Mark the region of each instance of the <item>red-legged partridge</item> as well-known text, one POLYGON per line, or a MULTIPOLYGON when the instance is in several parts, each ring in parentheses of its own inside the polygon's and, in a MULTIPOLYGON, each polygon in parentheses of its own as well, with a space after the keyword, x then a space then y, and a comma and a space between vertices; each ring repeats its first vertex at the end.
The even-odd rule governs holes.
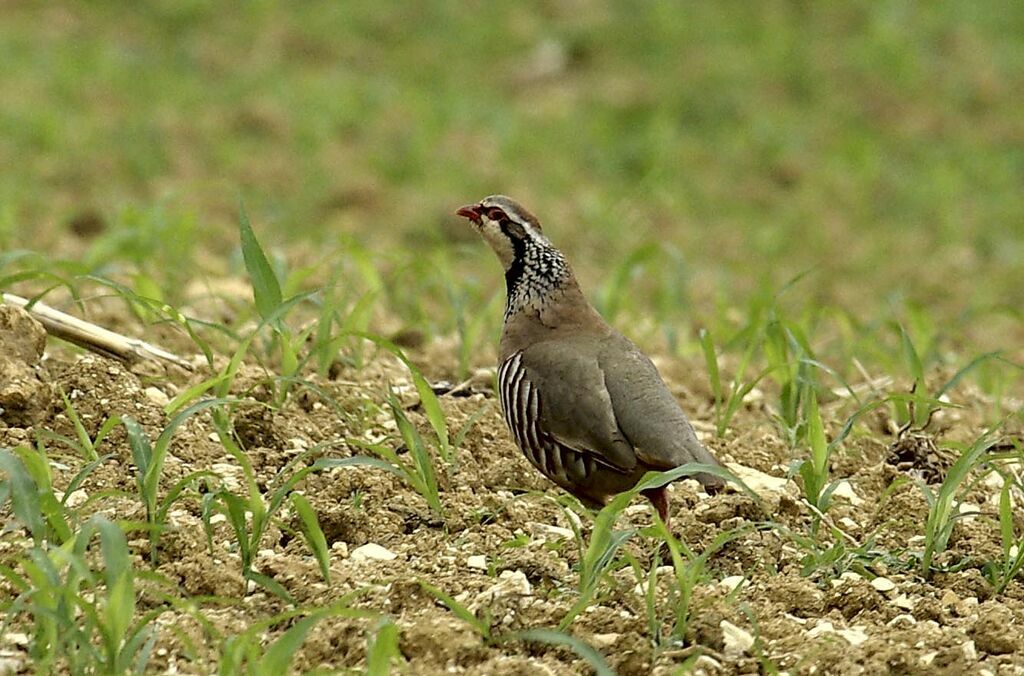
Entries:
MULTIPOLYGON (((632 488, 647 471, 671 469, 689 462, 719 464, 696 437, 691 425, 650 360, 628 339, 606 323, 584 296, 564 255, 543 235, 539 221, 529 212, 509 197, 494 195, 456 211, 472 222, 505 267, 507 298, 500 348, 498 389, 505 420, 517 445, 536 468, 558 485, 590 505, 603 505, 609 497, 632 488)), ((663 488, 645 492, 663 520, 668 521, 668 498, 663 488)), ((695 477, 709 488, 721 486, 721 479, 703 473, 695 477)))

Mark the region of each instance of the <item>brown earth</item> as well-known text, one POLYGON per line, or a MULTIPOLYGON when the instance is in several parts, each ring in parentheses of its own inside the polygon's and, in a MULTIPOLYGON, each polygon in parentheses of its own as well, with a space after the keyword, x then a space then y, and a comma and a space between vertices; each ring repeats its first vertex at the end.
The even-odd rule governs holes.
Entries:
MULTIPOLYGON (((833 477, 850 480, 836 495, 828 520, 852 549, 887 553, 860 560, 848 556, 803 575, 807 554, 788 533, 809 537, 811 516, 793 480, 762 489, 772 514, 763 514, 752 499, 733 491, 707 497, 694 482, 678 482, 672 489, 672 528, 687 546, 700 553, 724 532, 756 524, 710 556, 705 577, 694 589, 683 640, 654 649, 651 628, 667 637, 673 620, 672 569, 659 571, 657 617, 649 621, 637 577, 628 565, 612 574, 569 631, 597 648, 618 674, 667 674, 686 662, 706 674, 757 673, 771 664, 790 673, 1024 673, 1024 584, 1019 578, 997 597, 980 572, 981 562, 1001 552, 992 480, 979 481, 967 498, 982 514, 959 521, 941 564, 962 569, 924 579, 905 562, 920 546, 927 505, 913 480, 889 489, 894 480, 915 472, 926 480, 941 476, 943 459, 929 439, 890 450, 896 440, 881 412, 844 444, 833 460, 833 477)), ((314 506, 331 550, 331 582, 325 583, 291 512, 270 528, 258 551, 255 568, 278 581, 300 604, 323 606, 356 591, 351 606, 393 618, 400 629, 400 649, 409 673, 587 674, 588 665, 570 649, 520 641, 488 643, 421 588, 420 580, 436 586, 490 620, 496 637, 523 629, 556 626, 576 600, 578 551, 560 492, 539 476, 511 443, 490 388, 492 371, 480 371, 466 389, 440 398, 453 437, 479 413, 447 472, 438 463, 445 520, 432 513, 420 496, 394 475, 371 467, 338 468, 311 475, 297 487, 314 506), (377 544, 394 556, 389 561, 360 556, 364 545, 377 544)), ((145 363, 130 368, 109 359, 57 347, 41 361, 42 337, 36 323, 0 306, 0 448, 31 443, 42 430, 75 437, 61 391, 92 435, 109 416, 132 416, 154 440, 167 423, 166 401, 209 375, 145 363)), ((424 435, 430 432, 405 367, 389 353, 368 348, 361 369, 338 363, 328 378, 309 377, 321 391, 297 390, 279 410, 266 405, 268 372, 250 363, 233 384, 235 429, 262 486, 302 450, 329 443, 324 456, 345 457, 363 452, 351 440, 398 442, 382 395, 391 385, 424 435)), ((217 640, 290 607, 280 598, 245 583, 230 528, 215 522, 212 552, 203 530, 200 496, 193 492, 173 506, 155 570, 180 597, 218 597, 194 602, 211 626, 206 629, 185 611, 165 611, 151 669, 209 674, 217 640)), ((707 442, 722 460, 781 478, 796 455, 776 434, 768 406, 772 393, 754 393, 722 439, 713 438, 713 406, 700 364, 660 361, 671 385, 707 442)), ((95 512, 126 521, 145 518, 134 492, 134 467, 124 431, 118 426, 99 450, 113 455, 87 479, 72 502, 83 516, 95 512)), ((317 623, 297 657, 295 669, 359 669, 378 621, 377 617, 333 617, 317 623)), ((199 413, 177 429, 161 483, 164 490, 189 472, 210 470, 241 491, 242 472, 216 439, 208 413, 199 413)), ((942 439, 969 440, 982 431, 985 400, 963 387, 942 439)), ((419 346, 409 354, 432 381, 454 379, 455 352, 444 341, 419 346)), ((85 461, 56 440, 47 441, 56 486, 63 488, 85 461)), ((624 546, 646 572, 654 555, 653 540, 637 535, 624 546)), ((0 541, 0 562, 9 564, 24 544, 9 531, 0 541)), ((649 524, 649 507, 637 501, 618 526, 649 524)), ((848 413, 840 400, 825 407, 829 430, 835 433, 848 413)), ((139 571, 148 568, 148 539, 131 536, 139 571)), ((168 346, 188 350, 189 342, 167 333, 168 346)), ((140 611, 157 603, 157 595, 143 591, 140 611)), ((584 515, 581 527, 588 534, 593 520, 584 515)))

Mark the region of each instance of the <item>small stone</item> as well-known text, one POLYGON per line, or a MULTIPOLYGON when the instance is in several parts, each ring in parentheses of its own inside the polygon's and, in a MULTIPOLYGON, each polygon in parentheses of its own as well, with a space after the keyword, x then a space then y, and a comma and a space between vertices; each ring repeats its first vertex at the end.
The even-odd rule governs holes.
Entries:
POLYGON ((819 620, 818 624, 807 632, 807 636, 810 638, 816 638, 824 634, 835 633, 835 628, 833 624, 826 620, 819 620))
POLYGON ((855 581, 862 579, 860 575, 851 571, 846 571, 840 575, 838 579, 831 580, 831 584, 833 588, 839 587, 845 583, 855 581))
POLYGON ((881 593, 888 593, 894 591, 897 587, 893 581, 885 577, 878 576, 871 580, 870 585, 881 593))
POLYGON ((864 500, 858 495, 849 481, 843 480, 838 483, 833 493, 833 497, 838 497, 843 498, 848 501, 851 505, 858 506, 864 503, 864 500))
POLYGON ((836 634, 842 637, 855 647, 860 645, 867 641, 869 637, 867 633, 860 627, 854 627, 849 629, 840 629, 836 631, 836 634))
POLYGON ((961 644, 965 659, 969 662, 974 662, 978 660, 978 655, 975 643, 973 640, 968 640, 961 644))
POLYGON ((27 673, 27 660, 23 658, 21 653, 3 651, 0 655, 0 675, 27 673))
POLYGON ((488 567, 486 555, 472 555, 467 558, 466 565, 470 568, 478 570, 487 571, 488 567))
POLYGON ((83 489, 76 489, 66 496, 64 500, 65 505, 72 508, 76 508, 86 503, 88 499, 88 493, 83 489))
POLYGON ((910 626, 915 625, 917 622, 916 618, 909 614, 901 614, 896 616, 885 625, 892 627, 905 625, 910 626))
POLYGON ((898 608, 909 611, 914 609, 915 603, 905 594, 901 594, 891 601, 898 608))
POLYGON ((700 673, 702 670, 709 673, 720 673, 723 669, 722 663, 707 655, 700 655, 694 663, 694 673, 700 673))
POLYGON ((14 645, 21 646, 26 646, 29 644, 30 638, 27 634, 19 632, 9 632, 4 635, 4 639, 14 645))
POLYGON ((753 491, 763 499, 777 498, 784 493, 789 480, 784 477, 776 477, 736 463, 725 463, 728 468, 753 491))
POLYGON ((961 502, 958 506, 958 512, 961 522, 969 523, 975 521, 980 512, 982 511, 980 507, 971 503, 965 502, 961 502))
POLYGON ((503 570, 500 575, 497 582, 487 589, 479 593, 469 606, 470 611, 475 613, 482 608, 491 608, 497 600, 509 597, 525 597, 532 594, 532 587, 524 572, 520 570, 503 570))
POLYGON ((750 633, 726 620, 722 620, 719 625, 723 632, 724 654, 731 657, 739 657, 751 649, 755 642, 754 638, 750 633))
POLYGON ((346 542, 339 540, 332 543, 331 548, 332 552, 336 554, 342 558, 348 558, 349 554, 348 550, 348 546, 346 542))
POLYGON ((941 604, 946 607, 953 607, 957 605, 960 601, 959 597, 951 590, 947 589, 943 594, 940 600, 941 604))
POLYGON ((531 531, 535 537, 549 539, 545 536, 551 536, 562 539, 573 540, 575 535, 571 529, 543 523, 533 522, 529 524, 531 531))
POLYGON ((144 394, 150 401, 159 406, 166 406, 170 401, 168 396, 160 389, 154 386, 151 386, 144 389, 144 394))
POLYGON ((933 662, 938 655, 938 651, 934 651, 921 655, 919 659, 919 663, 924 667, 929 667, 933 662))
POLYGON ((604 633, 600 634, 595 634, 591 636, 591 643, 594 647, 601 648, 610 648, 618 641, 621 636, 619 633, 604 633))
POLYGON ((359 561, 371 560, 384 561, 390 561, 396 559, 397 555, 389 550, 378 544, 371 542, 356 548, 351 553, 351 559, 359 561))
POLYGON ((738 575, 728 576, 719 581, 718 585, 724 588, 728 594, 740 587, 749 585, 749 581, 744 576, 738 575))

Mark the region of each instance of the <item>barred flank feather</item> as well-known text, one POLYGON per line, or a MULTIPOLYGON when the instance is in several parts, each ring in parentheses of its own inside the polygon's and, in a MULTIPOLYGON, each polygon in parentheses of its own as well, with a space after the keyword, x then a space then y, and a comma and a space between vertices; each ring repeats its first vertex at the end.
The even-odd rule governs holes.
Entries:
POLYGON ((597 469, 598 464, 589 454, 580 452, 559 443, 541 428, 541 403, 539 393, 527 376, 526 371, 522 366, 522 351, 510 355, 500 367, 498 373, 499 396, 506 423, 516 444, 532 464, 550 479, 563 486, 582 483, 597 469))

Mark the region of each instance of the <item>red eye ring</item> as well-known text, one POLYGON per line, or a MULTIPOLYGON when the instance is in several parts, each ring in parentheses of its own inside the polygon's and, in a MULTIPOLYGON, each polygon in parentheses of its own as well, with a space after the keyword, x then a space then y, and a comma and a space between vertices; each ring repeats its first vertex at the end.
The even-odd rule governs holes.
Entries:
POLYGON ((487 218, 493 221, 499 222, 507 218, 504 212, 499 208, 493 207, 495 208, 490 208, 487 212, 487 218))

